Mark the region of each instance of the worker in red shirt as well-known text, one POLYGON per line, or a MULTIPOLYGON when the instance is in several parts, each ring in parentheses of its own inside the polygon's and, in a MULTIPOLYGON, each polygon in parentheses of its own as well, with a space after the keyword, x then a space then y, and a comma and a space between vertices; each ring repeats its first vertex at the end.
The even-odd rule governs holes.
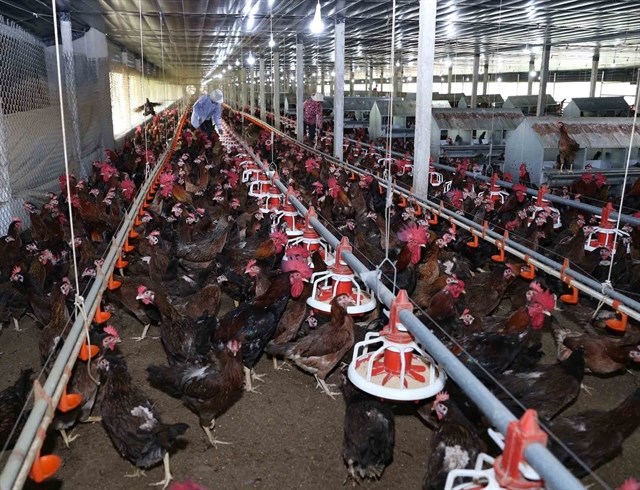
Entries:
POLYGON ((316 130, 318 126, 322 128, 323 106, 324 95, 320 93, 316 93, 310 98, 305 101, 303 105, 303 115, 304 129, 305 133, 308 131, 310 143, 315 145, 316 139, 316 130))

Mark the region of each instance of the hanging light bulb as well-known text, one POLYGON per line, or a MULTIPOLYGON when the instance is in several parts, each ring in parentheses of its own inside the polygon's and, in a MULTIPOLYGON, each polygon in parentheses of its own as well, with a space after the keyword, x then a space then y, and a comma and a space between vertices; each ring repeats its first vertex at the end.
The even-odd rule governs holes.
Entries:
POLYGON ((271 33, 270 39, 268 43, 268 45, 271 49, 272 48, 275 46, 275 42, 272 34, 271 33))
POLYGON ((324 24, 322 20, 321 14, 321 10, 320 1, 318 0, 316 7, 314 16, 312 21, 310 24, 310 29, 313 34, 318 34, 324 31, 324 24))
POLYGON ((232 65, 230 63, 227 68, 229 69, 227 70, 231 70, 232 69, 232 65))
POLYGON ((236 60, 235 63, 236 66, 239 66, 240 63, 239 60, 236 60))
POLYGON ((252 66, 255 64, 255 60, 254 55, 253 57, 251 50, 247 58, 247 63, 252 66))

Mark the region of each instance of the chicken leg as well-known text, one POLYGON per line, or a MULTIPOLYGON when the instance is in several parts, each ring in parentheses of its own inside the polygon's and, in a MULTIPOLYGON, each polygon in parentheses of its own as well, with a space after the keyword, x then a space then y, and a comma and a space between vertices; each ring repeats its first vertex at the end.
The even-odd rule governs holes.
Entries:
POLYGON ((162 486, 163 490, 167 488, 173 477, 170 471, 169 452, 165 452, 163 459, 164 479, 158 482, 149 484, 149 486, 162 486))
POLYGON ((20 328, 18 319, 14 317, 12 317, 12 318, 14 325, 14 330, 17 332, 22 332, 26 330, 27 329, 22 329, 20 328))
POLYGON ((338 392, 333 392, 330 390, 330 386, 334 386, 336 385, 331 385, 326 383, 325 380, 321 379, 316 375, 314 375, 318 384, 316 385, 321 387, 325 393, 333 399, 335 399, 335 396, 341 394, 338 392))
POLYGON ((141 336, 137 337, 133 337, 132 339, 136 341, 141 341, 145 339, 148 331, 150 327, 150 323, 145 325, 142 333, 141 336))
POLYGON ((233 443, 218 440, 214 439, 212 431, 214 430, 215 426, 215 418, 211 420, 211 422, 209 426, 201 426, 203 429, 211 445, 212 446, 217 448, 217 444, 231 444, 233 443))
POLYGON ((259 381, 263 381, 260 379, 266 375, 256 375, 252 370, 243 365, 243 369, 245 376, 245 388, 244 386, 245 391, 260 394, 253 386, 252 379, 255 379, 259 381))
POLYGON ((68 450, 70 447, 70 443, 79 438, 79 434, 72 435, 70 432, 68 435, 65 429, 60 429, 59 431, 61 436, 63 440, 64 445, 68 450))
POLYGON ((272 357, 273 361, 274 370, 284 370, 288 371, 290 368, 290 364, 285 361, 279 364, 277 359, 274 355, 274 357, 272 357))

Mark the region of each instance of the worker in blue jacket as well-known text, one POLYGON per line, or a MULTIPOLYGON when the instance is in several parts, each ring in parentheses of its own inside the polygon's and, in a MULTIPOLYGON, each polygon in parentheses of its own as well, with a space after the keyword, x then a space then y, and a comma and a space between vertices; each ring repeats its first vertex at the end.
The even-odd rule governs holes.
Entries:
POLYGON ((215 128, 218 134, 222 136, 223 132, 221 115, 222 113, 223 93, 220 89, 216 89, 209 94, 204 94, 194 103, 191 119, 191 123, 196 129, 199 128, 206 134, 211 137, 213 129, 213 124, 215 124, 215 128))

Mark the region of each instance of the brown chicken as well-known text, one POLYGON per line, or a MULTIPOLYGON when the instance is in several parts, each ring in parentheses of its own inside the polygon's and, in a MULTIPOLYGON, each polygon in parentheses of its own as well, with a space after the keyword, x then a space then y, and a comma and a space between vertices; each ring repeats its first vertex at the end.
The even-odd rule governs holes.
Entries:
POLYGON ((106 301, 114 303, 138 320, 144 327, 143 331, 140 337, 133 338, 138 341, 145 339, 148 331, 151 325, 159 325, 162 317, 158 308, 153 303, 144 296, 144 294, 152 283, 148 278, 140 277, 124 277, 117 280, 122 283, 120 287, 114 290, 108 290, 106 293, 106 301))
POLYGON ((301 369, 314 375, 318 384, 326 394, 333 398, 338 394, 331 391, 325 380, 327 376, 354 344, 354 320, 347 314, 346 307, 356 304, 350 296, 342 294, 334 298, 331 303, 331 321, 321 326, 299 341, 273 346, 272 351, 274 355, 281 355, 294 362, 301 369))
POLYGON ((446 286, 439 292, 432 297, 430 302, 426 311, 429 317, 436 321, 442 321, 450 318, 456 313, 456 301, 463 294, 465 294, 465 282, 454 276, 447 277, 446 286))
POLYGON ((195 293, 185 298, 175 300, 173 304, 180 313, 195 320, 206 314, 212 316, 216 315, 220 304, 221 292, 220 285, 216 282, 207 285, 195 293))
POLYGON ((638 329, 630 327, 623 338, 606 337, 593 334, 577 332, 554 325, 553 332, 557 347, 557 359, 562 361, 570 356, 576 349, 584 349, 584 353, 586 369, 590 372, 603 375, 611 374, 624 369, 630 362, 640 363, 640 337, 638 329))
POLYGON ((564 124, 559 120, 556 125, 560 132, 560 136, 558 145, 559 153, 557 157, 557 167, 562 173, 565 165, 569 165, 569 170, 572 171, 576 154, 580 147, 578 143, 572 138, 569 135, 564 124))
POLYGON ((465 306, 469 309, 471 313, 477 317, 483 317, 489 315, 498 307, 508 288, 519 275, 520 267, 515 264, 507 264, 504 266, 498 266, 490 271, 477 274, 466 281, 465 286, 465 306))
POLYGON ((155 387, 173 396, 181 398, 187 407, 198 415, 200 424, 212 446, 224 442, 216 440, 213 436, 212 432, 215 426, 215 420, 226 411, 241 397, 244 379, 243 370, 242 355, 239 342, 231 339, 219 353, 212 352, 207 363, 186 363, 169 366, 162 366, 150 365, 147 369, 149 382, 155 387))
POLYGON ((6 388, 0 393, 0 448, 4 448, 6 444, 9 449, 14 444, 27 418, 26 413, 21 415, 28 398, 31 387, 31 377, 33 373, 33 369, 23 369, 18 379, 13 385, 6 388))

